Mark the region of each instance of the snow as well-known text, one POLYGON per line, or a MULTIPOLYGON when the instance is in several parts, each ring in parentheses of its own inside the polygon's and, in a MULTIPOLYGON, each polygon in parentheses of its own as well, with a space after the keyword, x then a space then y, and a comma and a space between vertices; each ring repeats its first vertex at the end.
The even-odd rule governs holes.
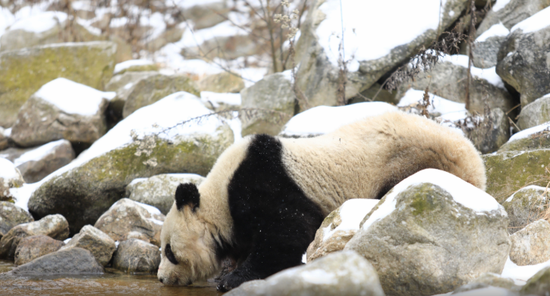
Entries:
POLYGON ((521 131, 513 135, 508 141, 509 142, 510 142, 530 137, 530 136, 543 131, 545 130, 549 130, 550 128, 550 122, 547 122, 540 125, 535 126, 521 131))
POLYGON ((298 114, 291 118, 282 130, 281 135, 288 137, 299 137, 315 135, 319 135, 331 132, 342 126, 346 125, 361 119, 378 115, 388 112, 397 111, 397 107, 387 103, 381 102, 364 102, 351 105, 334 107, 326 106, 318 106, 298 114))
POLYGON ((205 101, 211 102, 214 107, 217 108, 221 104, 236 106, 240 106, 241 104, 241 97, 240 93, 219 93, 207 91, 201 91, 200 94, 201 99, 205 101))
MULTIPOLYGON (((465 117, 464 116, 467 111, 464 103, 459 103, 445 99, 432 93, 428 93, 430 98, 430 104, 427 109, 429 113, 438 113, 442 115, 452 113, 456 113, 461 116, 465 117)), ((423 100, 424 91, 409 89, 401 99, 397 106, 404 107, 412 105, 419 102, 422 102, 423 100)))
POLYGON ((6 28, 12 24, 15 20, 15 16, 11 13, 9 9, 0 6, 0 37, 5 32, 6 28))
POLYGON ((185 31, 182 36, 182 38, 179 43, 184 47, 195 47, 200 45, 206 41, 216 38, 227 37, 241 35, 248 35, 247 31, 234 25, 229 20, 221 23, 217 25, 212 27, 194 31, 190 29, 185 31))
POLYGON ((110 100, 116 96, 116 92, 103 92, 82 84, 63 78, 58 78, 43 85, 34 95, 50 103, 58 108, 62 111, 69 114, 76 114, 86 116, 92 116, 100 112, 100 106, 103 99, 110 100))
POLYGON ((16 200, 15 205, 28 211, 28 202, 33 192, 39 188, 42 183, 42 181, 38 182, 29 184, 25 183, 22 187, 16 188, 12 188, 11 187, 10 192, 15 199, 16 200))
POLYGON ((335 276, 335 275, 326 271, 322 269, 315 269, 313 270, 307 270, 297 273, 297 276, 301 277, 304 282, 309 283, 316 285, 334 285, 338 283, 338 281, 335 276))
POLYGON ((545 262, 533 265, 519 266, 517 265, 508 257, 503 270, 501 274, 502 277, 510 278, 515 280, 516 284, 525 284, 525 282, 539 271, 546 267, 550 266, 550 260, 545 262))
POLYGON ((10 30, 15 30, 20 29, 29 32, 37 33, 41 33, 49 30, 53 28, 60 23, 64 23, 67 19, 67 14, 63 12, 47 11, 40 14, 35 15, 31 15, 25 18, 20 19, 10 26, 10 30))
POLYGON ((519 192, 521 192, 529 190, 535 190, 540 191, 538 190, 545 191, 546 191, 546 188, 544 187, 539 186, 535 185, 530 185, 525 187, 524 187, 520 189, 513 194, 508 198, 507 198, 505 202, 511 202, 516 194, 519 192))
MULTIPOLYGON (((478 68, 472 65, 471 68, 471 73, 474 77, 485 80, 491 84, 502 89, 505 89, 504 83, 500 77, 496 72, 496 66, 494 67, 482 69, 483 68, 478 68)), ((468 68, 468 56, 464 55, 445 55, 439 59, 442 62, 449 62, 462 67, 468 68)))
POLYGON ((451 295, 456 296, 482 296, 480 295, 487 296, 504 296, 515 295, 511 293, 510 292, 510 291, 504 288, 496 287, 492 286, 488 286, 488 287, 461 292, 454 294, 454 293, 451 295))
POLYGON ((136 201, 132 201, 134 202, 138 205, 145 209, 151 216, 158 215, 162 215, 162 214, 159 209, 153 206, 143 203, 136 201))
POLYGON ((49 154, 54 153, 55 149, 59 146, 64 144, 68 144, 70 145, 69 141, 63 139, 57 141, 51 142, 43 145, 35 149, 33 149, 23 154, 18 158, 14 160, 14 164, 17 166, 30 161, 38 161, 45 158, 49 154))
POLYGON ((328 226, 323 229, 323 241, 325 241, 334 235, 338 231, 355 231, 359 230, 359 224, 368 213, 378 204, 379 200, 375 199, 350 199, 342 204, 339 209, 339 214, 341 219, 341 223, 335 228, 331 230, 332 224, 328 226))
POLYGON ((486 31, 481 34, 475 41, 476 42, 483 42, 492 37, 503 37, 507 36, 510 32, 500 21, 499 23, 492 26, 486 31))
POLYGON ((454 201, 474 211, 478 214, 485 214, 495 211, 501 215, 506 215, 504 208, 491 196, 478 188, 454 175, 447 172, 435 169, 425 169, 410 176, 399 183, 385 195, 385 201, 381 204, 377 210, 373 212, 367 221, 363 224, 362 229, 367 229, 373 224, 391 214, 396 208, 396 198, 401 192, 406 191, 409 187, 420 184, 425 183, 433 184, 438 186, 449 193, 453 197, 454 201))
POLYGON ((535 32, 550 26, 550 7, 546 7, 546 8, 540 11, 528 18, 524 20, 512 27, 511 32, 520 29, 525 34, 535 32))
POLYGON ((193 7, 194 6, 199 5, 204 6, 210 4, 220 3, 224 3, 224 1, 216 0, 166 0, 166 5, 175 5, 183 9, 188 9, 193 7))
POLYGON ((136 66, 140 66, 151 65, 155 64, 152 61, 143 59, 140 59, 136 60, 130 60, 126 61, 116 64, 114 70, 113 74, 116 74, 131 67, 136 66))
POLYGON ((8 182, 8 180, 18 179, 22 177, 21 176, 15 165, 10 161, 4 158, 0 158, 0 178, 4 179, 4 182, 8 182))
POLYGON ((500 10, 506 6, 511 0, 497 0, 495 4, 493 5, 492 10, 496 12, 500 10))
MULTIPOLYGON (((374 60, 388 55, 393 48, 410 42, 428 30, 437 30, 440 18, 440 0, 424 0, 421 5, 416 1, 405 0, 375 1, 328 0, 318 8, 327 16, 320 24, 316 31, 320 44, 325 50, 329 59, 333 65, 338 66, 339 50, 342 38, 344 42, 344 61, 352 61, 348 66, 349 71, 357 71, 359 65, 358 61, 374 60)), ((441 3, 444 8, 447 1, 442 0, 441 3)))

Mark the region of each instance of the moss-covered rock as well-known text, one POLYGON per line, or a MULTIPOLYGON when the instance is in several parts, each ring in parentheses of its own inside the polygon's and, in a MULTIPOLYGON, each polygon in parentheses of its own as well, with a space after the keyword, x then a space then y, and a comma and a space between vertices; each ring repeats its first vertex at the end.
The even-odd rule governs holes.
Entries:
POLYGON ((520 291, 520 295, 546 295, 550 290, 550 267, 546 267, 541 270, 531 277, 523 287, 520 291))
POLYGON ((487 187, 486 191, 501 203, 508 197, 520 188, 530 185, 546 186, 549 177, 546 168, 550 163, 550 149, 539 149, 541 150, 523 151, 505 151, 482 156, 486 165, 487 181, 487 187))
POLYGON ((134 179, 166 173, 194 173, 204 175, 208 173, 218 157, 234 140, 233 133, 228 124, 216 116, 206 116, 211 113, 200 99, 186 92, 180 92, 169 96, 151 105, 138 110, 118 124, 70 164, 48 176, 31 196, 28 205, 31 212, 38 217, 53 213, 63 213, 71 227, 71 233, 77 233, 84 224, 95 224, 96 220, 115 202, 124 197, 125 187, 134 179), (181 125, 181 121, 190 120, 199 116, 204 116, 200 123, 192 123, 181 125))
POLYGON ((114 57, 116 52, 116 44, 109 42, 98 42, 74 43, 64 43, 41 46, 0 53, 0 126, 8 127, 14 123, 19 109, 33 93, 46 83, 58 77, 62 77, 102 90, 111 77, 115 63, 114 57))
POLYGON ((533 222, 544 217, 545 213, 548 209, 550 201, 544 193, 547 191, 545 187, 531 185, 520 189, 502 203, 509 216, 510 222, 508 228, 510 235, 520 230, 532 222, 533 222))
POLYGON ((244 80, 240 77, 231 73, 226 72, 222 72, 217 74, 209 75, 201 79, 198 84, 200 91, 208 91, 220 93, 237 93, 241 91, 245 87, 244 80))
POLYGON ((464 188, 470 186, 457 178, 454 184, 445 181, 449 188, 458 188, 452 192, 428 181, 419 183, 419 179, 409 183, 401 183, 392 189, 364 219, 361 228, 346 246, 344 250, 354 250, 371 262, 377 271, 386 295, 429 295, 449 292, 488 272, 501 273, 506 261, 510 246, 509 236, 506 228, 508 220, 504 209, 485 193, 475 187, 467 195, 462 193, 464 188), (479 199, 481 204, 492 206, 483 210, 463 202, 467 199, 479 199))
POLYGON ((531 103, 523 107, 519 116, 517 124, 520 129, 524 130, 544 123, 550 121, 550 94, 538 99, 531 103))
POLYGON ((159 74, 141 80, 135 85, 126 100, 123 110, 123 117, 126 118, 136 110, 140 108, 151 104, 173 93, 180 91, 186 91, 199 97, 199 93, 194 83, 189 77, 178 75, 174 76, 170 76, 159 74))

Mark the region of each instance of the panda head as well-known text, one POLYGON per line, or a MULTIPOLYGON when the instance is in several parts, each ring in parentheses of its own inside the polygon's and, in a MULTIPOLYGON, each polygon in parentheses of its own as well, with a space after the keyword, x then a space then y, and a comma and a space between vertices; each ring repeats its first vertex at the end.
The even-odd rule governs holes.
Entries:
POLYGON ((158 272, 158 278, 164 285, 189 285, 198 280, 204 280, 213 275, 220 270, 220 264, 216 258, 215 249, 216 243, 210 231, 209 226, 201 216, 200 195, 198 188, 192 183, 178 185, 175 195, 175 202, 167 215, 161 231, 161 245, 162 249, 161 261, 158 272))

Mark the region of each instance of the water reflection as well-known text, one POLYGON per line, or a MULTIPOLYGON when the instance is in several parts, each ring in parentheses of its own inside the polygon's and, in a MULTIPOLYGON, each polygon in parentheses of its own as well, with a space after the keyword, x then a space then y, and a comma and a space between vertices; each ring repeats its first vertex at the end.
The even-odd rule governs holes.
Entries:
MULTIPOLYGON (((0 275, 0 295, 45 295, 124 295, 167 296, 171 295, 198 296, 223 295, 215 290, 215 283, 207 282, 189 287, 167 287, 161 284, 157 279, 155 275, 130 275, 118 273, 114 273, 109 269, 107 274, 96 276, 56 277, 47 277, 33 278, 29 277, 9 278, 4 275, 0 275)), ((13 268, 13 263, 0 260, 0 272, 7 272, 13 268)))

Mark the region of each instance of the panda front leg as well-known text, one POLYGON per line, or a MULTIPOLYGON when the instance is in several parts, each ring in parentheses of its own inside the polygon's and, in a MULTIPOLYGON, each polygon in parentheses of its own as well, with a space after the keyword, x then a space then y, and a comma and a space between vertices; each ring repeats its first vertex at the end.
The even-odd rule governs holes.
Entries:
POLYGON ((284 269, 296 266, 301 264, 303 254, 306 250, 313 237, 315 229, 313 230, 308 225, 295 225, 290 229, 263 229, 255 235, 250 252, 246 259, 233 271, 222 278, 217 287, 218 290, 225 292, 237 287, 247 281, 265 278, 284 269))

